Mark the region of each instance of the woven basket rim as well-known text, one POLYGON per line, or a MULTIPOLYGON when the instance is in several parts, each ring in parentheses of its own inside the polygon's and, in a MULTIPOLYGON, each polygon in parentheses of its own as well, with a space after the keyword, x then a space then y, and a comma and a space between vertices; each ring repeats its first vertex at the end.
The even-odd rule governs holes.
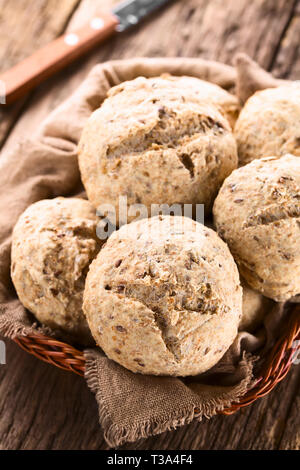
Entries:
MULTIPOLYGON (((266 355, 259 373, 251 388, 237 401, 233 403, 228 407, 218 411, 219 414, 229 415, 234 413, 240 409, 251 404, 255 401, 271 392, 277 384, 285 378, 291 367, 294 356, 300 348, 300 304, 295 304, 291 306, 290 318, 287 323, 284 334, 279 338, 266 355), (299 343, 295 343, 298 339, 299 343)), ((82 351, 64 342, 37 332, 24 336, 18 336, 13 339, 22 349, 41 360, 56 366, 61 369, 72 372, 80 376, 84 376, 85 370, 85 357, 82 351)))

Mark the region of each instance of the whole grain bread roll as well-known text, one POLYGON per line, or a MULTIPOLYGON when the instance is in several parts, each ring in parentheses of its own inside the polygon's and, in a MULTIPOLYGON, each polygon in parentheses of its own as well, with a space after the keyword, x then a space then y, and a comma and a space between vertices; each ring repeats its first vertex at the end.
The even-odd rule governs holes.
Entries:
MULTIPOLYGON (((240 320, 239 327, 239 331, 243 331, 254 332, 262 323, 266 314, 269 312, 273 304, 273 301, 265 297, 259 292, 251 288, 243 278, 241 278, 241 284, 243 293, 242 316, 240 320)), ((215 228, 211 219, 206 219, 204 225, 214 230, 215 228)))
POLYGON ((255 159, 271 156, 280 156, 289 153, 300 156, 300 134, 299 130, 300 110, 300 87, 298 83, 294 83, 288 85, 259 91, 249 98, 242 110, 236 123, 234 132, 238 146, 239 164, 241 167, 255 159))
POLYGON ((259 292, 254 290, 241 278, 241 283, 243 290, 243 302, 242 317, 239 324, 239 331, 245 331, 252 332, 256 330, 262 323, 266 315, 270 310, 273 304, 271 300, 265 297, 259 292))
POLYGON ((249 164, 236 170, 225 180, 216 200, 213 209, 215 223, 218 233, 228 245, 238 265, 241 274, 252 288, 256 289, 264 295, 276 301, 285 301, 300 293, 300 159, 292 154, 281 157, 270 157, 259 160, 255 160, 249 164))
POLYGON ((20 301, 43 324, 63 333, 75 341, 84 344, 92 344, 93 342, 82 308, 82 300, 86 274, 90 263, 99 251, 99 245, 96 235, 97 218, 94 209, 88 201, 77 198, 68 199, 60 197, 50 200, 43 200, 29 206, 20 217, 13 231, 11 262, 11 276, 20 301))
MULTIPOLYGON (((127 205, 144 204, 148 210, 149 217, 151 204, 205 204, 206 212, 210 211, 214 199, 223 181, 237 165, 237 157, 236 144, 228 121, 214 103, 221 102, 224 94, 226 99, 228 94, 214 85, 203 82, 195 78, 162 76, 148 79, 141 77, 112 88, 102 106, 91 115, 83 131, 79 146, 79 162, 82 178, 89 200, 97 209, 107 203, 119 213, 118 196, 127 196, 127 205)), ((135 215, 129 214, 128 220, 116 219, 120 224, 134 220, 135 215)))
POLYGON ((237 268, 227 246, 214 231, 188 218, 183 217, 160 216, 131 223, 114 232, 90 267, 86 282, 83 307, 93 336, 107 356, 133 372, 147 374, 180 376, 195 375, 207 370, 217 363, 232 343, 236 335, 242 311, 242 292, 237 268))
MULTIPOLYGON (((177 90, 179 94, 184 90, 187 95, 189 94, 197 96, 197 99, 201 101, 203 100, 212 103, 217 106, 220 111, 228 120, 233 129, 240 111, 240 106, 238 98, 234 95, 228 92, 216 84, 190 76, 173 76, 169 74, 164 74, 159 77, 149 79, 149 83, 155 83, 155 86, 159 81, 159 88, 169 91, 170 89, 177 90)), ((114 88, 118 93, 118 86, 114 88)))

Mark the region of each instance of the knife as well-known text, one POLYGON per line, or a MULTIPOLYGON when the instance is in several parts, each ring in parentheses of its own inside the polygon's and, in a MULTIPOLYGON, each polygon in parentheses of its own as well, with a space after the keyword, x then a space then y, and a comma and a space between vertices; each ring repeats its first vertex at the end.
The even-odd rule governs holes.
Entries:
POLYGON ((174 0, 125 0, 114 8, 110 13, 104 14, 100 14, 90 20, 89 24, 74 32, 64 34, 15 66, 4 73, 0 74, 0 104, 10 104, 22 97, 31 90, 48 78, 64 68, 112 35, 116 32, 120 33, 135 25, 147 16, 159 8, 174 0))

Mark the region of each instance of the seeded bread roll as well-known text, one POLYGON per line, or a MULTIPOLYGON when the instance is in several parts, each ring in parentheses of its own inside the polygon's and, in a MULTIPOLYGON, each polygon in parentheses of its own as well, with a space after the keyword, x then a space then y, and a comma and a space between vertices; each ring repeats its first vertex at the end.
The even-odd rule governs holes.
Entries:
POLYGON ((19 298, 22 303, 41 323, 50 327, 55 330, 62 331, 78 342, 85 344, 92 344, 92 337, 82 310, 82 298, 86 274, 90 263, 99 251, 99 247, 96 236, 96 227, 98 219, 93 208, 88 201, 77 198, 67 199, 61 197, 50 200, 42 200, 28 207, 18 220, 13 232, 11 271, 11 276, 19 298))
MULTIPOLYGON (((141 77, 112 88, 102 106, 92 114, 84 129, 79 146, 79 163, 83 182, 90 202, 98 209, 100 205, 109 204, 118 213, 118 196, 127 196, 128 206, 142 203, 147 207, 149 217, 151 204, 205 204, 206 212, 210 211, 215 196, 223 181, 237 165, 236 143, 227 120, 213 103, 204 99, 208 92, 199 90, 209 89, 208 83, 204 85, 196 79, 187 78, 183 79, 158 77, 150 79, 141 77)), ((120 224, 133 220, 136 214, 129 214, 128 220, 120 218, 120 224)))
POLYGON ((280 157, 271 157, 253 161, 249 164, 234 171, 225 181, 214 204, 214 218, 216 227, 219 234, 228 245, 239 267, 240 272, 252 288, 256 289, 264 295, 276 301, 285 301, 300 293, 300 158, 290 155, 280 157))
MULTIPOLYGON (((250 287, 242 278, 241 283, 243 291, 243 299, 242 316, 239 325, 239 331, 245 331, 252 332, 256 330, 262 323, 265 316, 270 310, 270 309, 273 304, 271 300, 263 296, 260 292, 256 291, 250 287)), ((214 230, 213 222, 209 219, 205 221, 205 225, 210 228, 214 230)))
MULTIPOLYGON (((174 76, 167 74, 163 74, 162 76, 154 78, 150 78, 148 82, 157 84, 159 80, 159 87, 163 89, 177 89, 180 94, 184 89, 186 94, 190 93, 197 96, 198 99, 207 101, 216 105, 221 112, 225 115, 231 126, 233 128, 240 112, 240 107, 238 98, 217 85, 210 82, 193 77, 183 76, 174 76)), ((115 87, 116 92, 119 87, 115 87)))
POLYGON ((262 323, 266 314, 270 311, 272 304, 273 304, 271 300, 265 297, 257 291, 253 290, 244 280, 241 280, 243 291, 243 311, 241 320, 239 326, 239 331, 247 331, 252 332, 256 330, 262 323))
POLYGON ((239 165, 242 166, 250 162, 255 159, 270 156, 281 156, 287 153, 291 153, 300 157, 300 133, 299 129, 300 111, 300 87, 297 83, 284 86, 259 91, 249 98, 241 112, 235 126, 235 135, 238 147, 239 165))
POLYGON ((242 294, 237 267, 226 245, 213 230, 184 217, 159 216, 134 222, 113 233, 91 266, 87 277, 83 308, 93 335, 98 344, 110 358, 132 371, 147 374, 180 376, 195 375, 207 370, 219 361, 235 338, 242 311, 242 294))

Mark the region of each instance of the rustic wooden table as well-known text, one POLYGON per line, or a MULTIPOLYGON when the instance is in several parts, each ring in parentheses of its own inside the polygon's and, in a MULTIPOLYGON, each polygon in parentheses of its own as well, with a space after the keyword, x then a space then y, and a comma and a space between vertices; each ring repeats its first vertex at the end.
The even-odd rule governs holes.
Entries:
MULTIPOLYGON (((0 109, 0 145, 3 150, 10 148, 25 134, 29 135, 46 115, 76 88, 93 64, 110 59, 137 56, 198 56, 230 63, 235 51, 244 51, 277 76, 300 79, 300 0, 178 0, 132 32, 116 37, 81 61, 46 83, 24 100, 6 110, 0 109)), ((13 343, 7 341, 7 365, 0 366, 0 449, 107 449, 98 421, 96 401, 81 378, 41 362, 21 350, 13 343)), ((191 424, 175 431, 123 446, 124 449, 300 449, 300 398, 299 394, 300 366, 294 366, 286 379, 271 394, 232 416, 218 416, 209 421, 191 424)), ((0 69, 4 70, 65 31, 82 25, 100 8, 108 8, 117 2, 113 0, 38 0, 31 2, 24 0, 0 0, 0 69)))

